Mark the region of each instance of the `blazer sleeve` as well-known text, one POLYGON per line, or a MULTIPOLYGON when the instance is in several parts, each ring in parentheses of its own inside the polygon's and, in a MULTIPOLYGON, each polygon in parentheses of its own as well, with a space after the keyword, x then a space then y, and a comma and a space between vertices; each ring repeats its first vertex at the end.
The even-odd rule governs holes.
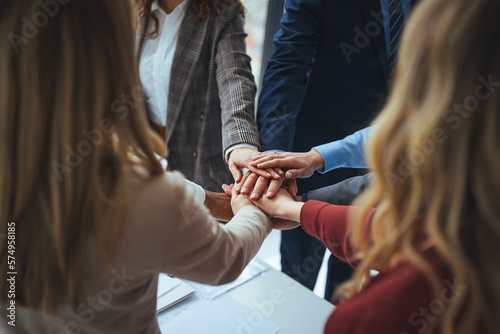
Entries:
MULTIPOLYGON (((349 263, 354 269, 359 262, 356 258, 356 250, 351 241, 347 220, 350 209, 357 209, 354 207, 335 205, 311 200, 306 202, 302 208, 300 216, 301 226, 305 232, 323 242, 333 255, 342 260, 349 263)), ((368 240, 370 232, 371 219, 375 211, 373 208, 366 219, 365 226, 365 238, 368 240)))
POLYGON ((225 26, 218 41, 215 59, 219 97, 221 102, 222 116, 222 127, 223 149, 224 153, 231 145, 246 143, 260 148, 259 134, 254 115, 255 111, 255 103, 256 87, 251 69, 250 58, 246 52, 246 48, 245 39, 247 35, 244 31, 244 19, 240 14, 236 14, 225 26))
POLYGON ((313 66, 319 43, 321 31, 323 0, 286 0, 286 12, 281 21, 281 27, 274 39, 275 51, 269 60, 263 82, 262 91, 260 96, 257 117, 260 133, 262 150, 278 149, 292 151, 293 139, 295 131, 295 120, 299 112, 306 90, 309 74, 313 66))
POLYGON ((237 278, 249 262, 255 256, 263 242, 272 229, 270 218, 255 206, 244 206, 227 225, 219 224, 210 214, 206 207, 197 203, 190 193, 186 192, 184 182, 181 177, 173 175, 167 175, 169 186, 163 190, 171 194, 160 197, 173 199, 172 203, 165 205, 165 216, 169 220, 164 222, 156 234, 162 236, 164 247, 161 271, 182 278, 206 284, 216 285, 229 283, 237 278))

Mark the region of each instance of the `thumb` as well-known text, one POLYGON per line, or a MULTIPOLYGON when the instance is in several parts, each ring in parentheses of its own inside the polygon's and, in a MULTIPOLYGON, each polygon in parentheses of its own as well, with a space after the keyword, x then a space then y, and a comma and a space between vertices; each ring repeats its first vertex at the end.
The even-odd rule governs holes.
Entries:
POLYGON ((291 169, 286 172, 286 178, 288 179, 292 179, 299 178, 301 175, 299 170, 295 169, 291 169))
POLYGON ((231 172, 236 183, 237 183, 240 181, 241 175, 240 169, 234 164, 235 163, 231 161, 229 162, 229 166, 230 172, 231 172))
POLYGON ((234 187, 234 184, 229 185, 223 184, 222 187, 223 191, 227 194, 225 195, 232 196, 232 191, 234 187))

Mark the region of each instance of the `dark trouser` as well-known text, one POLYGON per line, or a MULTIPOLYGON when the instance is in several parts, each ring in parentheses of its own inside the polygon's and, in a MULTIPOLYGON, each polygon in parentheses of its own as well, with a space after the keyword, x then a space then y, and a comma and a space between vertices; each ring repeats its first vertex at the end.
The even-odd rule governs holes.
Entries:
MULTIPOLYGON (((315 284, 319 270, 321 266, 325 250, 325 247, 322 242, 310 236, 301 229, 299 228, 289 231, 283 231, 280 248, 282 271, 308 288, 312 290, 315 284)), ((312 191, 304 195, 303 200, 318 200, 339 205, 349 205, 356 197, 368 184, 370 180, 370 175, 358 176, 333 185, 312 191)), ((348 264, 332 256, 329 258, 329 267, 325 291, 325 299, 330 300, 333 292, 337 286, 351 277, 353 270, 348 264)))

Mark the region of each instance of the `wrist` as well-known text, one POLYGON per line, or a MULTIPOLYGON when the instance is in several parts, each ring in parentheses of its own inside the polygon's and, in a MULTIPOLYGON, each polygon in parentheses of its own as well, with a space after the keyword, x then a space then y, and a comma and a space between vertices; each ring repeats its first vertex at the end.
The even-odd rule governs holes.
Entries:
POLYGON ((281 218, 298 222, 300 222, 300 213, 302 208, 304 204, 303 202, 292 202, 286 206, 282 206, 279 213, 279 218, 281 218))
POLYGON ((237 203, 235 206, 233 203, 232 208, 233 214, 235 215, 243 208, 247 206, 256 206, 253 203, 248 201, 249 202, 237 203))
POLYGON ((311 149, 311 150, 309 153, 311 158, 312 164, 313 165, 315 170, 318 169, 326 167, 322 156, 317 150, 313 149, 311 149))

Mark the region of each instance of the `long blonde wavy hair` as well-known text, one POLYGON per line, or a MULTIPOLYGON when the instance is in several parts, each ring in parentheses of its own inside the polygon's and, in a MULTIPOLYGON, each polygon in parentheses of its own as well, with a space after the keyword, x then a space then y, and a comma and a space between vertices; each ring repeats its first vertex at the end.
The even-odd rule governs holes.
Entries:
MULTIPOLYGON (((78 304, 82 284, 81 280, 86 242, 90 237, 98 239, 105 261, 110 265, 121 228, 120 212, 126 204, 128 166, 139 164, 152 175, 161 173, 162 169, 153 152, 154 147, 162 142, 148 130, 134 52, 135 40, 134 8, 131 1, 115 0, 96 0, 72 1, 59 5, 55 13, 42 24, 44 11, 38 0, 0 0, 0 137, 0 271, 2 275, 13 270, 8 265, 7 222, 15 222, 15 237, 16 305, 51 312, 61 300, 67 299, 74 305, 78 304), (32 23, 37 29, 35 34, 28 34, 21 19, 38 17, 41 21, 32 23)), ((0 304, 7 303, 8 284, 5 279, 0 279, 0 304)))
POLYGON ((355 202, 364 209, 352 216, 351 223, 354 239, 360 250, 359 255, 363 260, 351 281, 340 290, 349 298, 370 282, 370 269, 386 270, 397 258, 403 258, 421 270, 431 283, 436 294, 443 289, 443 279, 422 256, 421 241, 422 233, 426 236, 427 242, 446 263, 455 282, 468 287, 447 308, 434 324, 440 333, 475 333, 479 322, 486 324, 492 333, 500 328, 500 179, 500 24, 500 2, 496 0, 423 0, 414 10, 402 38, 391 95, 385 108, 373 123, 374 129, 368 140, 367 155, 374 173, 372 184, 355 202), (363 227, 368 211, 375 205, 378 209, 373 217, 371 236, 368 241, 363 238, 363 227))

